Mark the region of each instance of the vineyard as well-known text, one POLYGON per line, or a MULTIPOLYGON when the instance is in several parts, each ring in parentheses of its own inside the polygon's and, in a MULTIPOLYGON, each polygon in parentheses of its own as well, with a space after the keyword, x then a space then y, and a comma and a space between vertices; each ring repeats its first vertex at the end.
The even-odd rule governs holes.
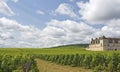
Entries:
POLYGON ((0 72, 39 72, 39 70, 37 68, 36 62, 32 56, 26 55, 13 55, 15 56, 7 55, 2 55, 1 53, 0 58, 0 72))
POLYGON ((72 45, 70 46, 65 46, 50 48, 44 48, 40 49, 36 48, 1 48, 0 51, 0 72, 40 72, 37 66, 35 59, 39 59, 50 62, 55 63, 59 65, 65 66, 65 65, 73 67, 81 67, 87 69, 92 69, 93 71, 94 72, 120 72, 120 51, 105 51, 99 52, 101 51, 96 52, 92 51, 86 51, 84 47, 86 46, 84 45, 72 45))
POLYGON ((109 56, 100 54, 96 54, 92 55, 93 54, 86 54, 88 55, 84 54, 77 54, 73 55, 75 54, 60 55, 40 55, 39 58, 44 60, 54 62, 58 64, 64 65, 68 65, 76 67, 76 66, 79 67, 83 67, 87 69, 93 69, 94 71, 95 72, 99 72, 103 71, 104 72, 120 72, 120 54, 116 53, 114 53, 110 55, 109 56))

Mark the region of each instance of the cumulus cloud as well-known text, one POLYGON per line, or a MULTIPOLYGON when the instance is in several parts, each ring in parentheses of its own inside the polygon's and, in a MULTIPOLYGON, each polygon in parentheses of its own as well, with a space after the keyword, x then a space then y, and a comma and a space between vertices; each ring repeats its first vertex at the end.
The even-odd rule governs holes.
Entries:
POLYGON ((92 38, 94 38, 99 37, 105 35, 103 36, 112 37, 120 38, 120 26, 119 22, 120 24, 120 19, 114 19, 112 20, 111 20, 105 24, 102 28, 96 29, 96 33, 95 31, 92 35, 89 36, 92 38))
POLYGON ((82 19, 86 20, 87 21, 95 24, 96 23, 104 23, 110 20, 115 19, 119 19, 120 17, 120 13, 119 15, 120 11, 120 0, 89 0, 88 2, 84 2, 80 1, 82 2, 77 2, 78 7, 80 8, 79 12, 82 17, 82 19))
POLYGON ((69 20, 60 21, 58 20, 54 20, 54 19, 47 23, 47 26, 42 30, 41 30, 36 27, 32 26, 28 26, 21 24, 14 20, 13 20, 3 17, 4 18, 0 18, 0 43, 1 47, 49 47, 61 45, 77 43, 83 43, 88 41, 89 37, 89 35, 90 35, 96 31, 94 28, 86 24, 81 22, 77 22, 69 20))
MULTIPOLYGON (((64 30, 62 35, 60 35, 58 39, 61 44, 66 44, 81 43, 85 43, 89 40, 85 40, 89 38, 86 37, 90 37, 88 36, 95 32, 95 29, 92 27, 82 22, 77 22, 69 20, 62 21, 56 20, 51 20, 48 24, 48 26, 56 27, 56 28, 64 30)), ((50 31, 49 29, 48 31, 50 31)), ((55 32, 54 30, 53 32, 55 32)))
POLYGON ((7 33, 0 33, 0 38, 2 38, 4 40, 13 38, 11 33, 9 32, 5 32, 7 33))
POLYGON ((58 37, 60 37, 66 35, 65 31, 63 29, 52 26, 48 26, 43 29, 43 33, 49 36, 58 37))
POLYGON ((77 17, 77 16, 74 12, 72 7, 68 4, 67 3, 63 3, 59 5, 58 8, 54 11, 57 13, 70 16, 71 17, 77 17))
POLYGON ((14 20, 8 19, 4 17, 2 18, 0 18, 0 41, 2 45, 2 47, 22 47, 20 46, 27 47, 34 47, 38 46, 33 44, 35 43, 32 44, 32 41, 35 42, 34 39, 36 39, 39 34, 41 30, 38 30, 40 29, 33 27, 35 26, 26 26, 19 23, 14 20), (24 46, 20 43, 23 42, 26 44, 24 46))
POLYGON ((97 29, 83 22, 78 22, 71 20, 64 20, 62 21, 54 19, 48 22, 47 21, 47 26, 43 29, 42 30, 38 28, 33 26, 29 26, 21 24, 14 20, 3 17, 4 18, 0 18, 0 47, 40 47, 38 48, 45 47, 50 47, 54 46, 70 44, 83 43, 89 43, 89 42, 91 39, 92 38, 98 37, 104 35, 108 37, 119 37, 120 35, 120 27, 119 22, 120 24, 120 19, 116 19, 109 21, 106 25, 101 28, 99 28, 97 29))
POLYGON ((0 13, 3 14, 10 16, 15 15, 15 14, 10 8, 7 4, 5 0, 0 0, 0 13))
POLYGON ((42 11, 40 10, 39 10, 37 10, 36 13, 42 15, 46 14, 42 11))
POLYGON ((109 21, 106 26, 104 26, 101 30, 106 36, 115 37, 120 37, 120 26, 119 22, 120 24, 120 19, 116 19, 118 20, 114 19, 110 21, 109 21))

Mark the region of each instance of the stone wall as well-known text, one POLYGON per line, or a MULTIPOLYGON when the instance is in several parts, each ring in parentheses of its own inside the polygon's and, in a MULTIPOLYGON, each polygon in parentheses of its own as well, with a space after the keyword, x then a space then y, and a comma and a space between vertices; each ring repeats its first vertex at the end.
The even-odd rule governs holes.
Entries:
POLYGON ((88 50, 99 51, 101 51, 103 50, 103 47, 99 44, 93 44, 88 46, 90 47, 86 50, 88 50))
POLYGON ((120 39, 118 38, 119 39, 115 38, 110 38, 102 37, 98 37, 100 38, 92 39, 91 38, 91 43, 90 43, 88 48, 85 49, 88 50, 97 51, 110 50, 120 50, 120 39))

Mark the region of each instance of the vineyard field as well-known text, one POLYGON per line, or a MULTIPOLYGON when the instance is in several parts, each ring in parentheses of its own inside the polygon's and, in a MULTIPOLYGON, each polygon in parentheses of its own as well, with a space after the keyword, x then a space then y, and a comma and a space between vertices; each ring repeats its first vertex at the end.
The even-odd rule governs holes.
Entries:
POLYGON ((38 68, 41 68, 36 65, 38 65, 35 59, 38 59, 54 63, 59 65, 66 66, 66 65, 72 67, 81 67, 87 69, 91 69, 95 72, 120 72, 120 51, 88 51, 85 50, 86 45, 69 45, 65 46, 62 46, 50 48, 0 48, 0 72, 40 72, 38 68))
POLYGON ((0 54, 7 54, 12 55, 16 54, 14 55, 19 54, 17 55, 22 54, 37 54, 35 55, 44 54, 52 55, 65 54, 96 54, 97 53, 104 54, 119 53, 120 53, 119 49, 118 51, 86 51, 85 48, 86 46, 81 45, 83 46, 79 45, 67 45, 69 46, 64 46, 49 48, 0 48, 0 54))

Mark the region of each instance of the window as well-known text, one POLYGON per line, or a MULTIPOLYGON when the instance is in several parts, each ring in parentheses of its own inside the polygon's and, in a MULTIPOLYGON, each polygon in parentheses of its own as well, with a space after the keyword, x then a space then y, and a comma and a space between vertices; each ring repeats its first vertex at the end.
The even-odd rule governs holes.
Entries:
POLYGON ((115 43, 118 43, 118 40, 115 40, 115 43))
POLYGON ((102 48, 102 44, 101 42, 101 46, 102 48))
POLYGON ((99 39, 98 41, 98 45, 100 43, 99 39))
POLYGON ((112 40, 109 40, 109 43, 112 43, 112 40))

